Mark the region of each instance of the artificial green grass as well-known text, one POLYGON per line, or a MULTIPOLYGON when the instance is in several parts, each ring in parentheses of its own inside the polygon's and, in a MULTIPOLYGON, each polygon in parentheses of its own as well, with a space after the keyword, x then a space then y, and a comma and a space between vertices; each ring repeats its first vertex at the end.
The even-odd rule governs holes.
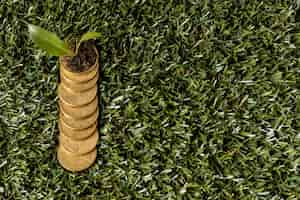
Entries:
POLYGON ((294 36, 299 31, 300 11, 296 1, 221 0, 185 1, 99 1, 95 0, 79 1, 38 0, 26 1, 1 0, 0 11, 0 199, 199 199, 300 199, 300 162, 299 83, 300 79, 299 60, 300 52, 294 36), (95 166, 81 173, 70 173, 63 170, 56 160, 58 106, 57 101, 58 66, 56 57, 47 57, 45 52, 37 50, 29 39, 26 26, 22 20, 39 25, 64 37, 81 34, 87 31, 99 31, 104 35, 97 43, 101 56, 101 79, 99 86, 101 114, 100 123, 101 138, 97 146, 98 156, 95 166))

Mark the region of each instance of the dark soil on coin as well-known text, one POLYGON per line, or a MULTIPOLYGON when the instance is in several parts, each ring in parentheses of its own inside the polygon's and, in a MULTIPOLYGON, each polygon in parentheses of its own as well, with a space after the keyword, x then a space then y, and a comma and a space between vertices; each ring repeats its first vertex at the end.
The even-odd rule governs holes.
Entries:
POLYGON ((94 47, 94 41, 92 40, 91 40, 81 43, 80 47, 79 47, 77 55, 72 57, 70 56, 64 56, 62 61, 67 63, 66 65, 69 70, 73 72, 82 72, 87 70, 95 64, 97 55, 96 54, 94 47))

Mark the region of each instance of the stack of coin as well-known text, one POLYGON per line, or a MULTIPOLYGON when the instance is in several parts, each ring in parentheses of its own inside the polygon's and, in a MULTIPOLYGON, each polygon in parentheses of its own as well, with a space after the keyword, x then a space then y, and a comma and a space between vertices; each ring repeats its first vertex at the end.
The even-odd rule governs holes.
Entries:
POLYGON ((59 139, 59 144, 57 154, 60 164, 66 169, 72 171, 81 171, 91 166, 94 162, 96 158, 96 146, 99 136, 97 126, 99 110, 98 111, 97 82, 99 77, 98 66, 98 53, 96 49, 97 54, 96 63, 87 70, 82 72, 73 72, 67 67, 67 63, 60 59, 60 75, 61 81, 58 92, 59 98, 59 106, 60 110, 59 119, 59 128, 60 132, 59 139))

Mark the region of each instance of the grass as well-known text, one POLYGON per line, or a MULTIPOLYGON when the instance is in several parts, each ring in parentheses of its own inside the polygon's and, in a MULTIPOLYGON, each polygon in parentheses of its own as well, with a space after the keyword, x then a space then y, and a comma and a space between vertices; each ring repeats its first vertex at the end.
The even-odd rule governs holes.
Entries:
POLYGON ((294 36, 300 29, 300 11, 296 1, 221 0, 211 1, 107 1, 86 0, 81 2, 48 0, 20 1, 1 0, 0 8, 0 199, 213 199, 282 199, 295 200, 300 198, 300 114, 300 70, 299 49, 294 36), (101 138, 97 146, 98 157, 95 165, 85 172, 75 174, 64 171, 57 162, 55 151, 58 133, 57 122, 58 114, 57 97, 58 71, 57 58, 48 56, 42 51, 37 50, 29 39, 26 26, 22 20, 39 25, 64 37, 81 34, 87 31, 99 31, 104 37, 96 42, 101 54, 101 81, 99 85, 101 114, 100 123, 101 138))

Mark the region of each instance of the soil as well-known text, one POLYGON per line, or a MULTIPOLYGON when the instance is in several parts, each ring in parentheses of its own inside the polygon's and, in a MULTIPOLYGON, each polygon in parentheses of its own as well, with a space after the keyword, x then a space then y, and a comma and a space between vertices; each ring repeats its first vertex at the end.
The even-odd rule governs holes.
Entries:
MULTIPOLYGON (((88 41, 82 42, 78 50, 78 51, 77 55, 72 57, 70 56, 64 56, 62 61, 67 63, 66 65, 69 70, 73 72, 82 72, 87 70, 95 64, 97 55, 94 49, 94 40, 90 40, 88 41)), ((72 45, 74 48, 75 49, 74 45, 72 45)))

